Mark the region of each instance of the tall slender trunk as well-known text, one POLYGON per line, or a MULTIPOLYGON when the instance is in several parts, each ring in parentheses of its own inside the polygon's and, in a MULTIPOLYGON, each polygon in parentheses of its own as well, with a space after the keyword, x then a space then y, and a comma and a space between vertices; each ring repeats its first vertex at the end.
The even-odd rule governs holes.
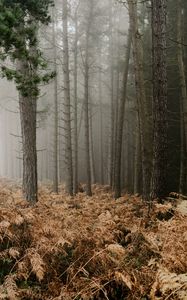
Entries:
POLYGON ((178 43, 177 45, 178 49, 177 53, 179 70, 180 83, 181 93, 181 152, 180 173, 180 180, 179 187, 180 193, 184 193, 185 192, 186 184, 186 174, 185 170, 186 170, 187 155, 186 151, 187 141, 187 91, 185 73, 185 66, 183 56, 183 48, 182 44, 183 40, 182 35, 182 4, 181 0, 178 0, 177 24, 177 39, 178 43))
POLYGON ((151 152, 150 129, 148 109, 148 103, 146 97, 144 82, 143 63, 143 52, 142 39, 141 35, 139 31, 138 23, 137 8, 137 0, 128 0, 130 22, 132 30, 132 37, 133 53, 135 76, 137 102, 139 111, 140 119, 140 133, 141 141, 142 163, 143 187, 143 196, 145 200, 148 200, 150 195, 150 189, 151 167, 151 152))
POLYGON ((167 190, 167 133, 168 129, 167 118, 167 83, 166 60, 166 0, 152 0, 152 29, 153 57, 153 109, 154 131, 153 156, 152 188, 151 197, 160 199, 166 196, 168 191, 167 190))
MULTIPOLYGON (((58 193, 58 87, 57 76, 55 76, 54 81, 54 170, 53 187, 53 191, 56 193, 58 193)), ((57 75, 57 60, 56 41, 55 23, 55 19, 54 8, 53 11, 53 40, 54 58, 54 70, 57 75)))
POLYGON ((137 114, 136 136, 136 140, 135 141, 136 143, 135 148, 134 169, 134 194, 143 192, 141 190, 141 184, 140 186, 141 178, 141 169, 142 171, 141 164, 141 141, 140 134, 139 121, 139 117, 137 114))
POLYGON ((110 1, 110 7, 109 26, 109 42, 110 62, 110 90, 111 88, 110 94, 111 92, 110 99, 110 115, 111 113, 110 122, 110 131, 109 150, 109 183, 111 187, 113 186, 113 182, 114 160, 114 80, 113 61, 113 24, 112 20, 113 10, 113 4, 112 6, 113 1, 111 0, 110 1))
POLYGON ((84 73, 84 109, 85 139, 85 154, 86 160, 85 158, 86 168, 87 182, 86 188, 86 192, 88 196, 92 196, 91 183, 91 174, 90 153, 90 142, 89 113, 89 69, 90 41, 90 36, 91 24, 93 16, 92 17, 93 11, 93 2, 91 1, 92 2, 88 2, 88 10, 89 8, 87 19, 86 37, 85 54, 85 59, 84 66, 85 64, 84 73))
POLYGON ((117 66, 115 74, 115 84, 114 109, 114 129, 113 146, 114 144, 113 151, 113 161, 114 159, 113 173, 112 178, 113 176, 113 184, 112 184, 114 191, 115 189, 115 175, 116 171, 115 169, 116 165, 115 163, 117 152, 117 143, 118 125, 118 121, 119 105, 120 87, 120 68, 119 64, 120 54, 120 36, 119 31, 120 31, 119 27, 119 23, 118 21, 117 34, 116 32, 115 42, 117 46, 117 50, 115 56, 116 56, 115 61, 116 66, 117 66))
POLYGON ((103 112, 102 95, 102 81, 101 64, 101 52, 100 50, 99 57, 99 62, 100 66, 99 71, 99 101, 100 119, 100 183, 103 184, 104 184, 104 169, 103 148, 103 112))
POLYGON ((92 108, 90 104, 89 115, 89 121, 90 137, 90 157, 91 173, 91 179, 92 183, 96 183, 96 177, 95 162, 94 151, 94 147, 93 130, 93 121, 92 108))
POLYGON ((89 120, 89 74, 88 55, 88 43, 89 37, 88 39, 89 32, 87 29, 86 38, 86 49, 85 68, 85 73, 84 77, 85 85, 84 106, 85 114, 85 141, 86 163, 87 184, 86 191, 87 195, 90 196, 92 195, 91 186, 91 174, 90 155, 90 139, 89 120))
POLYGON ((67 6, 67 0, 63 0, 63 65, 64 87, 64 103, 63 107, 64 113, 64 117, 65 139, 65 152, 66 174, 66 186, 67 192, 71 195, 73 195, 73 175, 72 156, 72 152, 71 131, 71 120, 70 99, 70 90, 69 69, 69 56, 68 35, 68 22, 67 17, 68 19, 67 6))
POLYGON ((117 128, 116 150, 115 171, 115 186, 114 184, 115 192, 115 197, 116 199, 120 197, 121 195, 121 159, 123 130, 124 121, 125 107, 127 90, 128 72, 129 68, 129 64, 131 47, 131 29, 129 26, 128 38, 126 51, 125 66, 123 78, 123 82, 122 93, 119 104, 119 116, 117 128))
POLYGON ((78 7, 77 7, 75 15, 75 32, 74 51, 74 182, 73 187, 74 193, 75 195, 78 191, 78 128, 77 109, 77 66, 77 53, 78 49, 77 45, 78 41, 78 20, 77 15, 78 11, 78 7))

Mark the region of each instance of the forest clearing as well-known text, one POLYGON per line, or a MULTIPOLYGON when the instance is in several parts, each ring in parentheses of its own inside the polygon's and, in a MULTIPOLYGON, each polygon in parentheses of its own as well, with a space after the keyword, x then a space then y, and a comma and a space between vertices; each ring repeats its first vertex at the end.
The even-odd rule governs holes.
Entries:
POLYGON ((90 199, 85 193, 78 193, 74 199, 67 195, 61 185, 59 196, 53 193, 50 186, 42 186, 39 190, 39 202, 31 208, 21 196, 21 188, 13 183, 1 180, 0 205, 0 237, 1 241, 0 254, 0 299, 10 299, 65 300, 80 299, 84 300, 107 299, 151 300, 178 299, 185 300, 187 296, 187 212, 181 208, 184 200, 171 198, 164 205, 154 202, 149 219, 147 215, 147 208, 140 197, 125 195, 115 201, 108 186, 93 186, 93 195, 90 199))

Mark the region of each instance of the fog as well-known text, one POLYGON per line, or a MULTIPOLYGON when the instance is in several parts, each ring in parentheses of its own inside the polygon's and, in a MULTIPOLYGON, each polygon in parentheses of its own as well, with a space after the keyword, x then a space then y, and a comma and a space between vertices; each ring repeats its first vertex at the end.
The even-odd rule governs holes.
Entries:
MULTIPOLYGON (((126 38, 128 27, 128 15, 127 10, 123 5, 116 2, 104 1, 93 1, 93 18, 90 30, 89 63, 89 115, 91 131, 90 132, 90 148, 92 183, 104 181, 104 183, 108 183, 109 162, 110 158, 111 104, 111 93, 113 93, 114 111, 115 116, 117 103, 122 87, 123 66, 126 38), (111 87, 111 76, 110 72, 111 64, 113 69, 113 87, 111 87), (100 175, 103 168, 104 175, 100 175)), ((1 109, 0 116, 0 176, 21 180, 22 176, 22 144, 20 122, 18 94, 14 82, 8 81, 5 78, 0 80, 1 89, 0 98, 1 109)), ((84 79, 85 41, 87 5, 85 1, 69 1, 68 10, 69 65, 70 75, 71 117, 72 135, 74 130, 74 54, 75 26, 74 18, 77 9, 77 26, 78 36, 77 47, 78 97, 77 113, 78 123, 78 166, 79 182, 83 182, 87 179, 84 164, 85 157, 84 130, 84 79)), ((51 9, 52 21, 48 26, 41 25, 39 32, 40 48, 48 64, 48 69, 52 70, 57 69, 58 121, 58 170, 60 181, 64 181, 66 169, 64 140, 63 111, 63 103, 64 99, 63 90, 63 49, 62 6, 61 1, 57 1, 55 9, 51 9), (55 26, 55 44, 54 46, 53 27, 55 26), (54 54, 56 51, 56 66, 54 66, 54 54)), ((54 117, 54 103, 55 87, 53 78, 48 85, 40 87, 40 95, 37 101, 37 146, 38 168, 38 177, 40 181, 52 181, 54 176, 54 117)), ((129 113, 126 117, 125 128, 129 127, 129 121, 131 118, 133 105, 130 97, 127 104, 127 110, 129 113)), ((133 127, 130 125, 130 137, 126 130, 124 134, 125 139, 130 141, 130 147, 133 148, 134 139, 133 136, 133 127)), ((124 159, 123 164, 125 164, 125 157, 130 155, 131 151, 124 144, 124 159)), ((72 146, 74 142, 72 136, 72 146)))

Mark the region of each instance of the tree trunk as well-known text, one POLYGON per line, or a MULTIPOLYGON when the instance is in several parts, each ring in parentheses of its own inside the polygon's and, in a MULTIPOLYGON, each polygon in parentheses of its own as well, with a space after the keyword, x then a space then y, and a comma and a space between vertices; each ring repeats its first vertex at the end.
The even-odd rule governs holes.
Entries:
POLYGON ((179 193, 181 194, 185 194, 186 192, 186 147, 185 132, 184 125, 183 112, 183 108, 181 104, 181 111, 180 128, 180 135, 181 139, 180 148, 180 171, 179 188, 179 193))
POLYGON ((122 93, 119 104, 119 117, 118 121, 117 128, 116 151, 115 170, 115 182, 114 186, 115 190, 114 189, 115 195, 115 199, 119 198, 121 195, 121 163, 122 147, 123 127, 124 121, 125 107, 127 90, 128 72, 129 68, 129 64, 131 47, 131 29, 129 28, 128 38, 126 52, 125 65, 123 81, 122 93))
POLYGON ((90 104, 89 115, 90 115, 89 120, 90 137, 90 157, 91 173, 91 178, 92 184, 96 183, 96 175, 95 164, 94 149, 93 132, 93 122, 92 118, 93 118, 92 112, 92 108, 90 104))
POLYGON ((179 71, 180 82, 181 94, 181 151, 180 172, 180 176, 179 191, 182 195, 183 194, 185 193, 186 181, 186 176, 185 172, 186 168, 187 152, 186 154, 187 136, 187 90, 186 86, 185 69, 184 61, 183 56, 183 48, 182 44, 183 40, 182 35, 182 5, 181 0, 178 0, 177 24, 177 30, 178 52, 177 52, 179 71))
POLYGON ((102 95, 102 81, 101 64, 101 52, 100 50, 99 57, 99 61, 100 65, 99 72, 99 101, 100 119, 100 182, 103 186, 104 182, 104 169, 103 150, 103 112, 102 95))
MULTIPOLYGON (((58 194, 58 88, 57 75, 56 75, 54 79, 54 170, 53 187, 53 191, 58 194)), ((56 74, 57 74, 57 61, 56 42, 55 21, 55 18, 54 9, 53 10, 53 39, 54 57, 54 70, 56 74)))
POLYGON ((130 22, 132 30, 132 38, 133 52, 135 75, 136 91, 138 108, 140 117, 140 133, 141 141, 142 163, 143 187, 143 198, 148 201, 150 194, 150 189, 151 167, 151 153, 150 128, 148 110, 148 103, 146 98, 144 82, 143 63, 143 53, 142 38, 138 28, 137 5, 137 0, 128 0, 130 22))
POLYGON ((88 16, 86 34, 85 58, 84 81, 84 98, 85 126, 85 152, 86 160, 85 158, 86 167, 87 183, 86 188, 86 192, 88 196, 92 196, 91 183, 91 174, 90 153, 90 139, 89 118, 89 52, 90 44, 89 46, 90 33, 93 9, 92 5, 93 5, 92 1, 88 3, 88 7, 89 11, 88 16))
MULTIPOLYGON (((21 122, 22 141, 23 159, 23 191, 25 199, 30 202, 33 203, 37 202, 37 194, 38 190, 37 181, 37 161, 36 138, 36 99, 29 97, 23 97, 20 92, 19 97, 20 116, 21 122)), ((22 69, 25 65, 21 64, 23 66, 19 70, 24 72, 27 71, 22 69)))
POLYGON ((63 0, 63 65, 64 87, 64 101, 63 105, 64 115, 65 140, 65 152, 66 174, 66 188, 67 192, 71 195, 73 195, 73 175, 72 156, 72 152, 71 131, 71 120, 70 99, 70 90, 69 69, 69 52, 68 39, 68 35, 67 4, 67 0, 63 0))
POLYGON ((112 20, 113 10, 113 4, 112 6, 113 1, 111 0, 110 1, 110 7, 109 26, 109 42, 110 62, 110 90, 111 88, 110 94, 111 92, 110 99, 110 112, 111 116, 110 123, 110 129, 109 148, 109 183, 111 187, 113 187, 114 177, 113 179, 114 169, 114 80, 113 61, 113 29, 112 31, 113 24, 112 20))
POLYGON ((142 171, 141 164, 141 142, 140 135, 139 120, 139 116, 137 116, 136 134, 135 156, 134 161, 135 162, 134 167, 134 189, 133 193, 135 194, 140 193, 142 192, 140 183, 141 181, 141 169, 142 171))
POLYGON ((78 23, 77 14, 78 7, 77 7, 75 15, 75 32, 74 51, 74 185, 73 183, 74 188, 73 189, 75 195, 78 191, 78 128, 77 109, 77 55, 78 31, 78 26, 77 21, 78 23))
POLYGON ((154 132, 153 155, 153 163, 152 184, 152 188, 151 197, 160 199, 166 196, 168 191, 167 190, 167 133, 168 129, 167 118, 167 84, 166 61, 166 0, 152 0, 152 20, 153 62, 153 110, 154 132))
MULTIPOLYGON (((90 140, 89 121, 89 106, 88 108, 89 103, 88 101, 89 95, 88 91, 89 87, 88 86, 89 82, 88 75, 89 77, 89 72, 88 61, 87 63, 86 61, 85 70, 85 91, 84 100, 85 108, 84 106, 85 114, 85 147, 86 157, 85 164, 86 162, 86 167, 87 183, 86 192, 88 196, 92 196, 91 185, 91 173, 90 156, 90 140)), ((88 54, 86 52, 86 58, 88 54)), ((87 61, 87 57, 86 60, 87 61)))
POLYGON ((114 108, 114 112, 115 110, 114 117, 114 129, 113 146, 114 144, 113 151, 113 159, 114 163, 113 170, 113 176, 112 174, 113 179, 113 183, 112 186, 114 191, 115 189, 115 177, 116 169, 115 171, 116 164, 115 164, 117 152, 117 143, 118 125, 118 121, 119 105, 120 87, 120 67, 119 63, 120 55, 120 35, 119 30, 120 32, 119 23, 118 21, 117 31, 115 35, 114 43, 116 43, 117 47, 115 55, 114 53, 115 58, 116 70, 114 74, 115 76, 114 85, 115 83, 114 108))

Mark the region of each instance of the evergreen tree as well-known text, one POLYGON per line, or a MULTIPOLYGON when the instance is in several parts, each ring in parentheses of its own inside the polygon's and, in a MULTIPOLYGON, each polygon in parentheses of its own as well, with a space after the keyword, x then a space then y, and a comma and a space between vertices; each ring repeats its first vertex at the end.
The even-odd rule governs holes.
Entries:
POLYGON ((23 190, 25 199, 33 203, 37 201, 37 162, 36 139, 36 121, 37 99, 40 93, 40 83, 47 82, 55 75, 52 73, 42 73, 41 70, 45 69, 47 65, 38 46, 38 28, 40 23, 45 24, 49 24, 50 18, 48 11, 49 6, 53 4, 51 0, 42 0, 38 1, 34 0, 20 0, 18 1, 2 0, 0 2, 0 35, 1 59, 5 62, 2 68, 2 76, 15 82, 19 95, 19 102, 21 123, 23 158, 23 190), (6 59, 9 58, 13 64, 12 68, 6 66, 6 59))

